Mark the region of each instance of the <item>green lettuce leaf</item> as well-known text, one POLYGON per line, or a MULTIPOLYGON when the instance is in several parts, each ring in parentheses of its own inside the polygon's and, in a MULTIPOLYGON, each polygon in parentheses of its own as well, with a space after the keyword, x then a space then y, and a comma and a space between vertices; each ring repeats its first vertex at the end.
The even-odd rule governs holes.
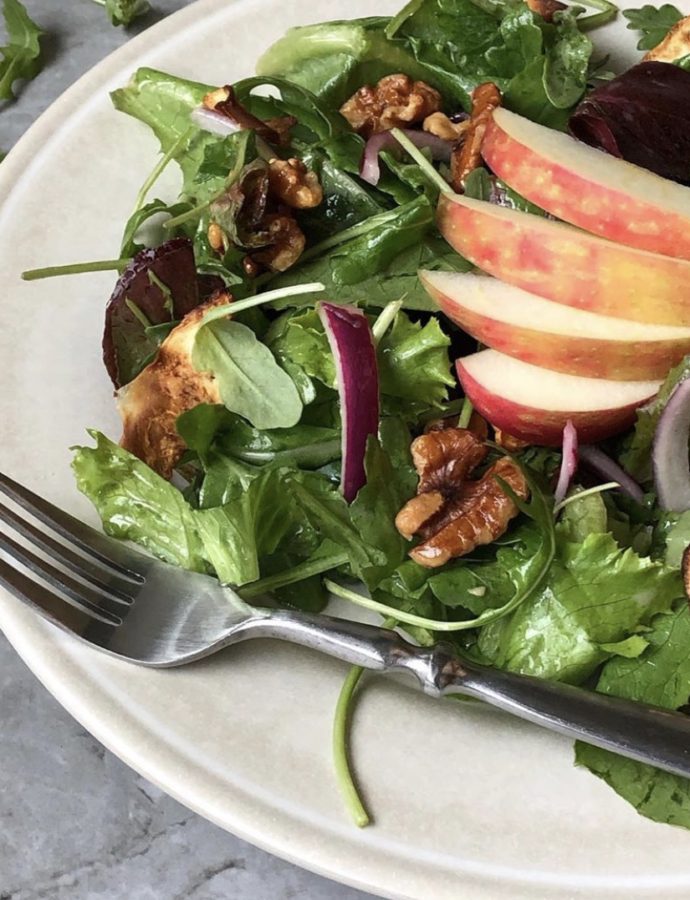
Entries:
MULTIPOLYGON (((687 704, 690 694, 690 613, 684 601, 674 612, 658 616, 654 621, 652 629, 643 635, 649 646, 639 657, 633 659, 615 658, 605 665, 596 689, 612 695, 642 701, 671 709, 677 709, 687 704)), ((576 762, 604 780, 620 795, 635 807, 640 814, 655 821, 690 828, 690 781, 578 741, 576 745, 576 762)))
MULTIPOLYGON (((129 26, 135 19, 148 13, 151 8, 148 0, 105 0, 105 7, 111 21, 114 26, 129 26)), ((102 0, 96 0, 96 2, 102 2, 102 0)))
POLYGON ((440 327, 438 319, 433 317, 425 325, 413 321, 403 313, 398 313, 391 328, 386 332, 378 346, 379 380, 382 394, 403 399, 407 401, 424 403, 428 406, 441 405, 447 398, 447 388, 455 386, 456 380, 450 373, 449 349, 450 340, 440 327))
POLYGON ((559 525, 558 552, 546 582, 539 594, 509 617, 482 629, 479 640, 480 650, 496 665, 516 672, 578 683, 589 677, 610 653, 601 646, 623 641, 658 613, 667 610, 682 593, 682 586, 677 572, 657 562, 637 556, 632 550, 622 550, 610 534, 591 533, 580 543, 570 542, 559 525))

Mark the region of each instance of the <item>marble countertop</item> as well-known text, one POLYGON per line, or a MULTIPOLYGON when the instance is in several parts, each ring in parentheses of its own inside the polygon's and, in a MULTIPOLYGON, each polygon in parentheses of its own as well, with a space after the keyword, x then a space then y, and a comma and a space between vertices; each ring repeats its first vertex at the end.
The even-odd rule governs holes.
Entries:
MULTIPOLYGON (((368 895, 336 884, 274 858, 227 833, 194 814, 137 775, 107 751, 57 704, 19 659, 0 634, 0 706, 3 726, 0 737, 0 900, 230 900, 365 900, 368 895)), ((102 7, 89 0, 24 0, 30 14, 46 32, 47 63, 42 75, 24 88, 17 103, 0 105, 0 150, 8 151, 35 118, 80 75, 135 33, 111 27, 102 7)), ((156 10, 139 28, 188 4, 186 0, 151 0, 156 10)))

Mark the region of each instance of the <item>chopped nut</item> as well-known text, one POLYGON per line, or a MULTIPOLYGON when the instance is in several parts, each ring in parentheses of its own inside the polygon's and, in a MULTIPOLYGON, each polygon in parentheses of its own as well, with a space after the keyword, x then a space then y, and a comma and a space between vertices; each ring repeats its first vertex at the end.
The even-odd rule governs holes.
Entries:
POLYGON ((226 87, 220 87, 211 91, 205 95, 202 102, 204 107, 210 110, 215 110, 218 104, 226 102, 230 95, 230 90, 226 87))
POLYGON ((270 160, 268 173, 270 189, 273 195, 288 206, 297 209, 306 209, 318 206, 323 201, 323 191, 318 177, 315 172, 308 170, 306 166, 301 160, 294 158, 286 160, 276 159, 270 160))
POLYGON ((481 147, 486 129, 495 109, 501 105, 501 95, 497 86, 493 82, 488 82, 475 87, 472 96, 472 112, 469 125, 463 143, 455 148, 451 155, 451 185, 456 192, 463 192, 465 179, 470 173, 481 165, 481 147))
POLYGON ((456 123, 442 112, 435 112, 425 118, 422 126, 424 131, 432 134, 444 140, 451 141, 457 141, 463 138, 470 126, 470 119, 468 118, 456 123))
POLYGON ((246 275, 250 278, 256 278, 261 271, 261 267, 248 255, 243 258, 242 263, 243 269, 246 275))
MULTIPOLYGON (((279 145, 284 142, 286 129, 284 124, 277 128, 253 115, 238 101, 232 86, 226 85, 206 94, 202 102, 206 108, 221 114, 243 129, 250 129, 265 140, 271 143, 279 145)), ((296 122, 293 117, 289 117, 291 121, 287 128, 296 122)), ((277 121, 282 122, 283 117, 277 121)))
POLYGON ((366 137, 388 130, 394 127, 405 126, 422 121, 432 113, 438 111, 441 106, 441 95, 433 88, 422 81, 414 81, 405 74, 394 74, 382 78, 375 86, 365 85, 361 88, 341 106, 340 112, 348 121, 354 130, 366 137))
POLYGON ((538 14, 547 22, 553 22, 554 13, 568 9, 567 5, 556 0, 525 0, 529 9, 538 14))
POLYGON ((217 223, 211 222, 208 227, 207 235, 210 247, 216 252, 220 253, 224 252, 226 239, 222 228, 217 223))
POLYGON ((525 478, 519 466, 507 456, 496 462, 478 481, 468 483, 437 517, 432 518, 423 528, 425 539, 410 552, 410 557, 420 565, 431 568, 442 566, 450 560, 473 551, 478 546, 490 543, 506 532, 509 523, 518 513, 518 508, 512 498, 507 495, 498 481, 499 476, 521 499, 526 499, 529 493, 525 478))
POLYGON ((690 15, 678 21, 670 30, 661 42, 643 56, 644 61, 655 61, 672 63, 690 53, 690 15))
POLYGON ((507 451, 513 453, 521 450, 529 446, 528 442, 509 434, 506 432, 499 429, 495 429, 495 442, 501 447, 507 451))
POLYGON ((297 222, 291 215, 276 213, 266 215, 262 222, 262 229, 266 231, 268 247, 252 254, 253 261, 262 265, 275 272, 283 272, 293 266, 304 250, 306 243, 306 239, 297 222))
POLYGON ((291 141, 290 130, 293 126, 297 124, 297 118, 293 116, 288 115, 284 116, 274 117, 265 120, 265 125, 276 133, 279 137, 277 142, 279 146, 285 146, 289 145, 291 141))

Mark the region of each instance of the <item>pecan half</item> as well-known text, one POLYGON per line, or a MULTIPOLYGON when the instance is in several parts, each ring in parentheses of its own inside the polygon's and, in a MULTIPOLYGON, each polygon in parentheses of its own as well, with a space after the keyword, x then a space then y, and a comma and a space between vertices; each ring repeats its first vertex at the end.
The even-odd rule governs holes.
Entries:
POLYGON ((440 109, 442 100, 438 91, 422 81, 414 81, 405 74, 393 74, 380 79, 376 86, 364 85, 341 106, 340 112, 348 121, 354 130, 366 137, 397 127, 405 126, 422 121, 430 115, 440 109))
POLYGON ((296 158, 291 158, 287 160, 277 159, 270 159, 268 173, 270 191, 278 200, 295 209, 306 209, 318 206, 323 201, 323 190, 316 173, 308 169, 304 162, 296 158))
POLYGON ((521 499, 526 499, 529 493, 527 483, 519 466, 507 456, 495 462, 479 481, 467 483, 456 498, 450 501, 447 508, 442 510, 438 518, 434 517, 423 528, 424 540, 410 552, 410 557, 420 565, 431 568, 442 566, 451 559, 465 555, 481 545, 489 544, 506 532, 509 523, 519 512, 515 502, 507 494, 496 478, 500 477, 521 499))
POLYGON ((478 480, 468 480, 469 475, 485 458, 488 451, 482 440, 469 430, 450 427, 429 432, 415 439, 411 447, 413 461, 419 476, 418 493, 399 512, 395 521, 398 531, 408 540, 417 533, 423 541, 410 551, 410 557, 421 565, 432 568, 443 565, 451 559, 467 554, 480 545, 490 543, 504 533, 510 521, 518 512, 516 504, 504 491, 496 477, 502 478, 520 498, 527 499, 528 488, 521 468, 508 457, 501 458, 478 480))
POLYGON ((529 9, 542 17, 547 22, 552 22, 555 13, 567 9, 567 5, 556 0, 525 0, 529 9))
POLYGON ((482 165, 481 148, 485 132, 494 110, 501 105, 501 95, 497 86, 490 81, 477 86, 472 93, 472 111, 465 137, 463 142, 455 147, 451 154, 451 185, 456 192, 463 192, 465 180, 470 172, 482 165))

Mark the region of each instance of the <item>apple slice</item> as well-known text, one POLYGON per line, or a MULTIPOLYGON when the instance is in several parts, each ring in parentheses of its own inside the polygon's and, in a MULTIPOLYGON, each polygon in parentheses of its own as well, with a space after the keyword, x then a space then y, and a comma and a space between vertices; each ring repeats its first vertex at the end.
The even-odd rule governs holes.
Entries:
POLYGON ((690 329, 666 325, 648 325, 638 322, 606 316, 552 302, 483 274, 430 271, 419 271, 421 283, 443 312, 464 330, 491 348, 528 363, 572 375, 619 380, 641 380, 661 378, 690 351, 690 329))
POLYGON ((456 361, 458 376, 465 392, 477 411, 495 427, 530 443, 549 446, 560 446, 564 427, 569 419, 574 423, 581 443, 596 442, 623 431, 633 423, 636 409, 656 394, 661 381, 618 381, 582 377, 555 372, 523 362, 493 350, 484 350, 456 361))
POLYGON ((482 153, 489 167, 504 181, 524 197, 555 216, 588 231, 625 245, 673 257, 690 259, 690 189, 583 143, 568 135, 542 126, 500 107, 488 125, 482 145, 482 153))
POLYGON ((480 268, 509 283, 559 303, 615 317, 651 323, 690 326, 690 262, 623 246, 589 234, 566 224, 454 194, 444 194, 440 199, 437 214, 438 227, 447 241, 457 252, 480 268))

